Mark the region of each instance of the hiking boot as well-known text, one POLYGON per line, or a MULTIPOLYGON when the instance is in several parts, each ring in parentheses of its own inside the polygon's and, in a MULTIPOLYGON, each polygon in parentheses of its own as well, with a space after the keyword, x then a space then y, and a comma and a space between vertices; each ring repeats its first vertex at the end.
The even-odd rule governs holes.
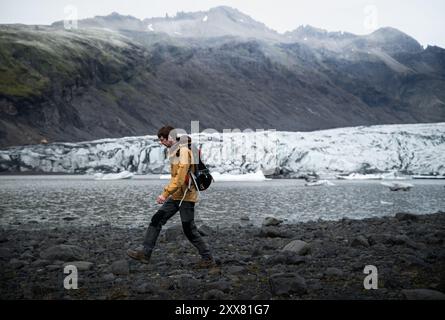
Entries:
POLYGON ((149 263, 151 255, 146 254, 144 250, 142 249, 128 249, 127 251, 127 255, 131 258, 136 260, 142 263, 147 264, 149 263))
POLYGON ((197 269, 201 269, 214 268, 217 266, 215 260, 213 258, 207 259, 202 258, 195 266, 197 269))

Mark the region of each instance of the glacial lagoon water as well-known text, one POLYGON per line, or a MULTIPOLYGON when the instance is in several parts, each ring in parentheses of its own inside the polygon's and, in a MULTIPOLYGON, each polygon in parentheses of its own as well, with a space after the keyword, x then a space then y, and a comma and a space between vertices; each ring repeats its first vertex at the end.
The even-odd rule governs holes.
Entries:
MULTIPOLYGON (((210 189, 201 194, 201 199, 196 208, 196 218, 211 226, 229 226, 233 224, 251 224, 260 225, 265 217, 270 216, 283 219, 287 223, 322 219, 327 220, 337 220, 345 217, 359 219, 370 217, 394 215, 398 212, 409 212, 422 214, 445 211, 445 180, 408 180, 415 187, 407 192, 392 192, 379 181, 354 181, 332 180, 334 186, 305 187, 305 180, 276 179, 262 182, 215 182, 210 189)), ((160 206, 155 203, 155 199, 167 182, 156 176, 136 176, 130 180, 97 181, 87 175, 28 175, 24 176, 2 175, 0 179, 0 228, 16 228, 24 224, 31 224, 37 227, 55 227, 65 225, 92 225, 109 224, 125 228, 147 226, 151 217, 160 206)), ((178 213, 167 225, 180 221, 178 213)))

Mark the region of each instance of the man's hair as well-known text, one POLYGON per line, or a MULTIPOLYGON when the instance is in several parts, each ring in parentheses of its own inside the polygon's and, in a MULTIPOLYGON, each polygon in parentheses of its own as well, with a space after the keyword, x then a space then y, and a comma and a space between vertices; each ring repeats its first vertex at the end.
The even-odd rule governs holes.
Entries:
MULTIPOLYGON (((159 129, 157 134, 158 138, 164 137, 162 138, 167 139, 171 131, 175 129, 171 126, 165 126, 159 129)), ((173 138, 175 138, 174 136, 173 138)))

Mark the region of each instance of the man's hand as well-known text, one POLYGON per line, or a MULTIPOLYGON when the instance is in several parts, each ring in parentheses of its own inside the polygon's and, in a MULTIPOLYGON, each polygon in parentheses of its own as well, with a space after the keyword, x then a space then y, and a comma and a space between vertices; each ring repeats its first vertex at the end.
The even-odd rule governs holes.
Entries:
POLYGON ((159 195, 157 198, 156 202, 159 204, 163 204, 166 200, 166 199, 163 195, 159 195))

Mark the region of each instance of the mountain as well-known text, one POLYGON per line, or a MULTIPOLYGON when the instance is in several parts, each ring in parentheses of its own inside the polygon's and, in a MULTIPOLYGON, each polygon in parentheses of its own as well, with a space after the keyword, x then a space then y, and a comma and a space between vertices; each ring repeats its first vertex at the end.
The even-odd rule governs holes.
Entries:
MULTIPOLYGON (((202 151, 205 162, 212 172, 240 174, 262 171, 266 174, 293 178, 310 175, 318 175, 322 177, 332 177, 336 175, 356 173, 364 174, 391 173, 413 175, 445 175, 445 122, 436 124, 392 125, 345 128, 308 132, 275 132, 271 131, 240 133, 226 133, 215 136, 207 134, 192 135, 192 140, 202 145, 202 151)), ((169 163, 155 135, 114 139, 106 139, 76 143, 56 143, 44 145, 13 147, 0 151, 0 172, 59 172, 68 173, 121 172, 126 170, 139 174, 157 174, 169 172, 169 163)))
POLYGON ((217 7, 204 12, 179 13, 174 17, 141 19, 116 13, 80 20, 77 29, 65 30, 61 21, 48 26, 0 25, 0 147, 58 141, 72 142, 93 139, 143 135, 154 132, 166 123, 189 130, 190 120, 200 120, 200 128, 276 129, 280 131, 307 131, 350 126, 401 123, 445 122, 445 49, 430 46, 425 49, 413 38, 394 28, 382 28, 368 35, 361 36, 343 32, 330 32, 309 26, 302 26, 291 32, 280 34, 235 9, 227 7, 217 7))

